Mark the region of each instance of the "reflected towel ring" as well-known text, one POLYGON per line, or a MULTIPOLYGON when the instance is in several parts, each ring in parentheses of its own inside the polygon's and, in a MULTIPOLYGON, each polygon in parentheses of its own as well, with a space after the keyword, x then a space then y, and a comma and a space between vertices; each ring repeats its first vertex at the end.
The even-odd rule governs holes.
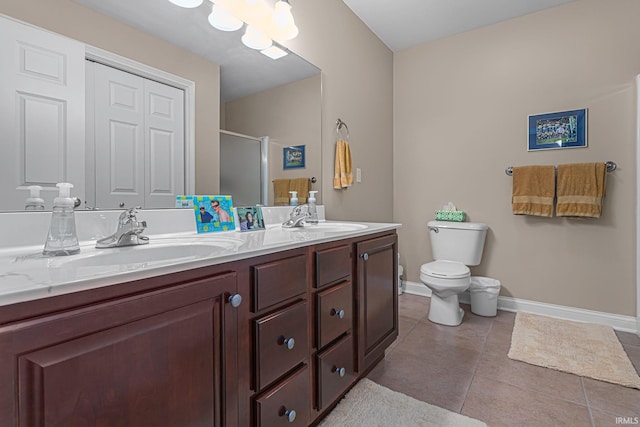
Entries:
POLYGON ((336 122, 336 132, 338 137, 340 137, 340 132, 344 126, 345 130, 346 128, 346 138, 344 138, 348 141, 350 137, 348 127, 345 122, 343 122, 339 117, 336 122))

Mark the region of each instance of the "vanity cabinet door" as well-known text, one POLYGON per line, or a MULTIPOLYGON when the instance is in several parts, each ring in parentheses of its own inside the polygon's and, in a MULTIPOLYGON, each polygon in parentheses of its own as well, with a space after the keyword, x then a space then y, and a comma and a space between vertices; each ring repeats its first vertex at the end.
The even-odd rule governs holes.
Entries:
POLYGON ((397 236, 393 235, 367 240, 356 244, 357 258, 356 262, 357 286, 358 326, 357 330, 358 344, 357 372, 365 372, 384 356, 384 351, 396 338, 398 334, 397 253, 397 236))
POLYGON ((123 298, 4 326, 0 330, 0 382, 5 386, 0 398, 0 425, 33 426, 53 425, 78 426, 102 425, 125 426, 237 426, 237 399, 227 397, 237 395, 237 361, 236 311, 227 300, 237 289, 235 272, 221 275, 134 296, 123 298))

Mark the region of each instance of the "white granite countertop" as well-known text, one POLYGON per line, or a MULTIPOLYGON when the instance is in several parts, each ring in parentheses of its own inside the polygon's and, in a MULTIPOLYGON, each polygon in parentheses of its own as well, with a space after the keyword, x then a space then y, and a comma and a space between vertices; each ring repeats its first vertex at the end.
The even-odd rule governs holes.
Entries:
POLYGON ((94 240, 81 241, 81 253, 76 255, 57 257, 42 257, 42 244, 0 248, 0 306, 54 296, 197 268, 229 262, 330 241, 367 235, 399 228, 401 224, 387 223, 356 223, 323 221, 320 227, 308 226, 301 229, 284 229, 278 225, 270 226, 265 230, 245 232, 232 231, 204 234, 193 232, 184 232, 150 235, 150 241, 148 245, 96 250, 94 240), (351 228, 349 224, 361 224, 356 228, 351 228))

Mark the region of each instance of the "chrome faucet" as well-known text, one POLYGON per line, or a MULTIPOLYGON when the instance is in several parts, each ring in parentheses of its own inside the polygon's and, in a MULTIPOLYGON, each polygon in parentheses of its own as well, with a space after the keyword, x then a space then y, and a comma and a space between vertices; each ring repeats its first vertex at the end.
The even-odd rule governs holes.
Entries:
POLYGON ((118 226, 116 232, 110 236, 101 239, 96 242, 96 248, 110 248, 135 245, 149 244, 149 237, 140 235, 147 227, 146 221, 138 221, 136 215, 142 207, 137 207, 128 209, 120 214, 118 222, 118 226))
POLYGON ((282 227, 286 228, 303 227, 304 225, 310 217, 308 206, 307 204, 295 206, 292 210, 289 215, 289 219, 285 221, 282 225, 282 227))

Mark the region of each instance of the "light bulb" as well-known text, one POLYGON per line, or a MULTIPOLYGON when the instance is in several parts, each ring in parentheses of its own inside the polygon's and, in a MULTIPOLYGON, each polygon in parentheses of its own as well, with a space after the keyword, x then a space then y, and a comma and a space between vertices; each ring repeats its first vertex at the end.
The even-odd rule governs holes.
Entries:
POLYGON ((209 23, 215 28, 224 31, 235 31, 239 29, 243 26, 243 22, 222 7, 214 4, 212 8, 212 11, 208 18, 209 23))
POLYGON ((275 10, 273 16, 271 30, 275 39, 279 41, 289 40, 294 38, 298 35, 299 31, 296 25, 295 25, 293 16, 291 12, 291 6, 287 1, 279 0, 275 5, 275 10))
POLYGON ((178 6, 186 8, 194 8, 200 6, 203 2, 203 0, 168 0, 172 3, 178 6))
POLYGON ((246 29, 244 34, 241 39, 243 43, 248 47, 254 49, 261 50, 266 49, 272 46, 272 40, 268 37, 260 30, 254 26, 248 25, 246 29))
POLYGON ((273 16, 273 20, 277 27, 282 28, 286 28, 288 25, 293 24, 294 19, 291 11, 291 7, 289 3, 282 0, 280 0, 275 4, 275 8, 273 16))

